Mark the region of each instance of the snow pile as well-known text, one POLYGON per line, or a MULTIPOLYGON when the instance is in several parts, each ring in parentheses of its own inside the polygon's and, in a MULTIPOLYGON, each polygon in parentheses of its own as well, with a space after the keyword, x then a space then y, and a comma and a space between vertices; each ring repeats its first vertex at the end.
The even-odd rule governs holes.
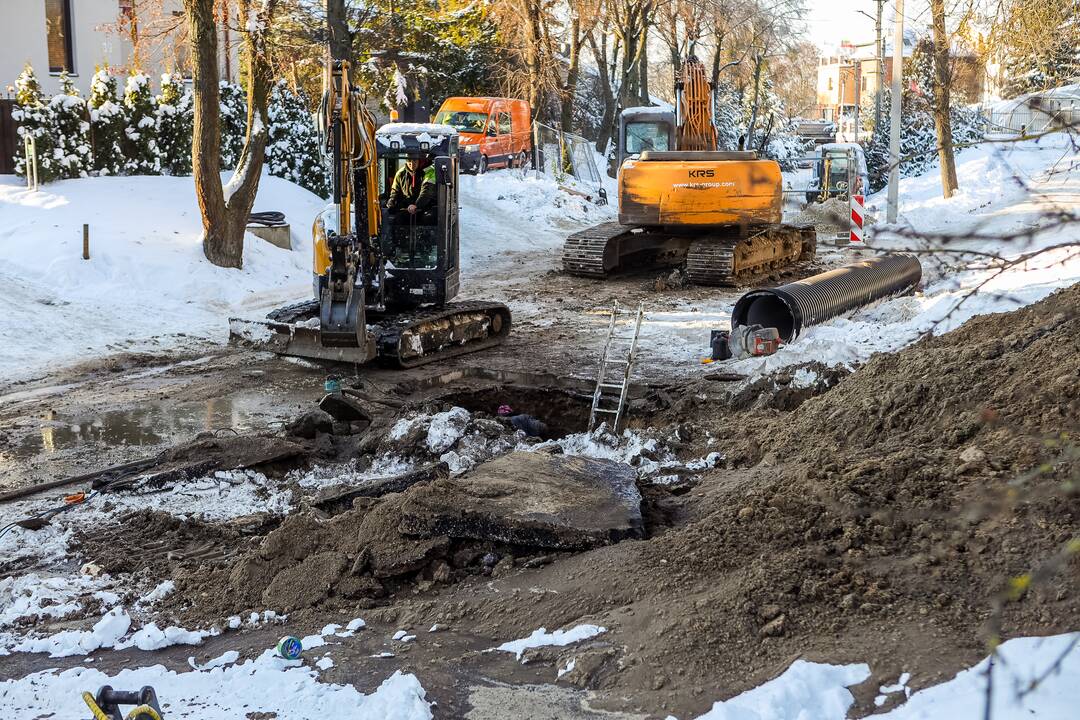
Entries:
MULTIPOLYGON (((538 274, 555 268, 560 261, 560 250, 568 234, 591 225, 616 219, 618 207, 613 203, 601 207, 586 198, 567 193, 549 176, 522 171, 499 171, 475 176, 460 177, 461 225, 461 257, 463 282, 470 283, 470 278, 483 270, 486 283, 491 281, 492 270, 512 269, 521 263, 518 253, 536 254, 534 271, 538 274)), ((519 268, 508 279, 514 282, 522 280, 519 268)))
POLYGON ((495 419, 477 416, 460 407, 454 407, 447 411, 434 414, 412 413, 398 420, 389 430, 382 454, 374 465, 391 465, 397 462, 408 462, 411 469, 423 464, 438 461, 447 463, 452 475, 458 475, 481 463, 505 454, 517 447, 539 442, 495 419))
POLYGON ((564 646, 592 638, 606 632, 606 628, 590 624, 580 624, 567 630, 557 630, 549 634, 544 627, 532 632, 528 637, 503 643, 494 649, 514 654, 519 661, 526 649, 548 646, 564 646))
POLYGON ((455 407, 450 410, 432 416, 426 439, 426 446, 429 451, 436 454, 444 453, 459 441, 464 434, 471 417, 468 411, 460 407, 455 407))
POLYGON ((234 665, 239 656, 229 653, 199 669, 176 673, 161 665, 123 670, 111 676, 94 669, 79 667, 61 672, 45 671, 0 683, 0 694, 11 716, 32 716, 81 717, 87 712, 80 693, 106 684, 120 688, 137 688, 147 685, 153 686, 159 698, 173 708, 197 707, 199 716, 205 720, 224 720, 261 715, 313 720, 332 717, 351 718, 357 720, 430 720, 432 713, 423 688, 414 675, 395 672, 370 695, 363 695, 351 686, 319 683, 317 671, 275 657, 273 650, 267 650, 254 659, 234 665))
POLYGON ((627 430, 615 435, 605 423, 588 433, 572 433, 557 439, 542 441, 493 418, 472 414, 462 407, 454 407, 447 411, 434 414, 411 413, 397 421, 388 432, 383 451, 367 471, 343 473, 338 470, 313 470, 300 478, 301 485, 314 486, 328 481, 313 476, 333 473, 329 481, 357 484, 371 478, 402 474, 425 464, 439 461, 447 463, 452 475, 459 475, 480 464, 514 451, 533 451, 550 452, 616 461, 635 467, 640 477, 660 481, 659 472, 683 469, 698 472, 716 466, 722 458, 716 453, 684 463, 679 460, 659 435, 651 429, 639 432, 627 430))
MULTIPOLYGON (((1037 717, 1067 718, 1075 716, 1075 709, 1080 702, 1080 687, 1073 681, 1080 671, 1080 647, 1074 634, 1042 638, 1017 638, 1000 645, 994 667, 991 708, 985 713, 988 658, 958 674, 951 680, 911 694, 906 685, 907 673, 896 686, 881 687, 882 692, 904 692, 911 695, 907 701, 887 713, 873 716, 882 720, 921 720, 927 718, 948 718, 952 720, 978 720, 984 717, 1006 718, 1037 717)), ((712 709, 695 720, 763 720, 775 718, 813 718, 817 720, 844 720, 855 699, 847 688, 865 681, 871 674, 866 664, 839 666, 796 660, 781 676, 728 700, 715 703, 712 709)))
POLYGON ((4 652, 18 652, 47 653, 53 658, 75 655, 84 655, 104 647, 115 647, 130 628, 131 620, 126 611, 121 607, 115 607, 107 613, 88 631, 69 630, 41 638, 27 638, 16 644, 4 652))
POLYGON ((124 649, 133 647, 146 651, 155 650, 178 644, 197 645, 206 637, 218 634, 217 630, 201 631, 190 631, 172 625, 162 629, 152 621, 127 637, 133 621, 125 608, 117 606, 112 608, 88 630, 67 630, 41 637, 26 637, 21 639, 11 634, 0 634, 0 641, 7 647, 0 647, 0 655, 12 652, 48 653, 50 657, 56 658, 88 654, 102 648, 124 649))
POLYGON ((243 270, 218 269, 203 258, 201 220, 191 177, 136 176, 86 178, 53 183, 31 193, 14 178, 0 178, 0 297, 7 309, 0 321, 0 340, 9 350, 0 357, 0 376, 10 381, 38 373, 47 365, 87 359, 127 349, 163 349, 185 342, 177 334, 222 342, 227 338, 228 316, 262 317, 266 310, 310 296, 311 239, 306 231, 324 201, 287 181, 268 176, 262 177, 254 211, 282 210, 294 228, 291 253, 250 236, 246 239, 243 270), (90 260, 82 260, 82 224, 90 225, 90 260))
POLYGON ((854 698, 847 687, 864 681, 871 673, 866 664, 839 666, 796 660, 783 674, 771 681, 729 700, 715 703, 712 709, 696 720, 764 720, 768 718, 813 718, 820 720, 845 718, 854 698))

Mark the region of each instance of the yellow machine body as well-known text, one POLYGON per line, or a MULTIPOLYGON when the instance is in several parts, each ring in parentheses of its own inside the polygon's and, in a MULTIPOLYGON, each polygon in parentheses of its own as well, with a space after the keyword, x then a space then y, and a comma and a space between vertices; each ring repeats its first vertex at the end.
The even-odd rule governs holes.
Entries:
MULTIPOLYGON (((624 162, 619 174, 619 223, 632 226, 738 226, 778 224, 782 221, 782 180, 780 166, 772 160, 648 160, 650 153, 644 153, 641 159, 630 159, 624 162)), ((684 153, 688 155, 722 155, 722 153, 684 153)))

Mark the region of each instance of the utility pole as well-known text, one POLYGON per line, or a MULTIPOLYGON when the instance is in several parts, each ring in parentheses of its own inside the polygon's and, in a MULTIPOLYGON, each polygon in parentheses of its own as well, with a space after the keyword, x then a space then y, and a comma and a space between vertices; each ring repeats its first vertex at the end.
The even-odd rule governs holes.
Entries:
POLYGON ((889 160, 890 164, 887 201, 887 223, 896 223, 898 208, 898 189, 900 177, 899 169, 900 147, 902 75, 903 70, 904 8, 904 0, 896 0, 896 7, 894 25, 894 45, 893 50, 890 119, 891 123, 889 160))
POLYGON ((881 121, 882 101, 882 90, 884 82, 884 40, 882 30, 882 20, 884 0, 875 0, 877 6, 875 23, 876 33, 877 82, 875 92, 875 111, 874 126, 876 130, 879 126, 881 121))

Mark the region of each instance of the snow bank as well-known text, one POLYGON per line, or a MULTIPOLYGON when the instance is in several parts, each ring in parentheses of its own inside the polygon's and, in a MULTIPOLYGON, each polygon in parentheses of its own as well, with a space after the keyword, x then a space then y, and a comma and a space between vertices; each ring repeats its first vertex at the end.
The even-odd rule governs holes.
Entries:
POLYGON ((161 665, 123 670, 111 676, 91 668, 79 667, 61 672, 45 671, 0 683, 0 697, 11 716, 34 716, 81 717, 87 713, 80 693, 106 684, 120 688, 137 688, 147 685, 153 686, 159 698, 173 708, 197 707, 199 717, 205 720, 232 720, 262 713, 284 718, 319 720, 338 717, 359 720, 430 720, 432 713, 423 688, 414 675, 395 672, 370 695, 364 695, 351 686, 319 683, 317 671, 275 657, 271 649, 254 659, 234 665, 237 656, 222 657, 221 662, 208 662, 204 669, 177 673, 161 665))
MULTIPOLYGON (((560 260, 560 250, 567 235, 587 226, 616 219, 617 204, 599 206, 584 198, 565 192, 550 176, 534 174, 530 171, 497 171, 477 176, 462 175, 460 179, 461 223, 461 257, 463 283, 468 286, 471 278, 483 270, 485 285, 493 281, 491 269, 520 265, 522 261, 515 253, 536 253, 536 266, 530 268, 533 274, 555 269, 560 260)), ((520 282, 522 273, 516 271, 504 281, 520 282)))
POLYGON ((262 316, 269 309, 310 296, 310 223, 324 203, 317 196, 287 181, 269 176, 262 177, 254 211, 281 210, 292 225, 293 251, 285 251, 249 235, 245 244, 243 270, 217 268, 203 258, 201 219, 191 177, 133 176, 87 178, 51 183, 37 192, 27 191, 15 177, 0 177, 0 298, 7 309, 0 319, 0 342, 8 349, 0 358, 0 376, 9 381, 40 373, 46 366, 73 362, 128 349, 158 349, 178 346, 189 338, 225 341, 229 315, 262 316), (82 224, 90 228, 90 261, 82 260, 82 224))
POLYGON ((855 699, 847 687, 864 681, 871 673, 866 664, 839 666, 796 660, 781 676, 727 701, 715 703, 712 709, 697 720, 760 720, 810 718, 817 720, 843 720, 855 699))

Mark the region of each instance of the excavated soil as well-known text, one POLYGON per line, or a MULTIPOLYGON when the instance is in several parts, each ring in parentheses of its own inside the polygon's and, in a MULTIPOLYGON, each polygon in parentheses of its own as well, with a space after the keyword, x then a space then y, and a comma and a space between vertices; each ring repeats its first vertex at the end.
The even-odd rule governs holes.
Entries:
MULTIPOLYGON (((530 682, 550 682, 571 658, 576 664, 558 683, 593 691, 592 707, 688 717, 777 675, 799 656, 823 662, 869 662, 874 677, 856 688, 855 716, 873 713, 877 688, 910 671, 912 689, 939 682, 982 658, 996 637, 1049 634, 1080 629, 1080 560, 1062 552, 1078 528, 1080 463, 1080 285, 1016 312, 975 318, 953 333, 927 339, 894 354, 876 356, 853 374, 813 367, 818 381, 802 387, 790 371, 747 385, 719 375, 667 391, 650 419, 684 460, 722 452, 721 463, 668 486, 639 483, 646 537, 588 550, 560 550, 442 535, 419 538, 401 533, 409 497, 446 479, 379 498, 358 497, 345 507, 304 507, 277 524, 251 519, 210 527, 172 521, 148 511, 124 519, 130 543, 109 554, 110 539, 83 538, 84 546, 108 572, 125 572, 150 539, 164 535, 193 554, 151 568, 171 573, 178 586, 166 607, 187 626, 205 626, 245 610, 271 608, 313 628, 357 614, 385 629, 445 625, 437 641, 411 644, 400 667, 416 669, 433 696, 450 700, 459 678, 494 677, 522 683, 523 667, 498 653, 475 652, 536 631, 592 621, 609 631, 586 644, 529 653, 530 682), (200 547, 216 544, 233 548, 228 554, 199 556, 200 547), (444 685, 432 668, 454 668, 444 685)), ((544 398, 461 392, 455 399, 485 413, 505 401, 542 414, 544 398)), ((580 403, 558 401, 552 414, 561 433, 579 423, 580 403)))
MULTIPOLYGON (((574 598, 541 599, 519 630, 540 616, 555 624, 589 614, 615 627, 608 641, 622 652, 618 663, 604 663, 585 683, 618 695, 649 687, 664 709, 699 713, 709 699, 741 691, 782 670, 797 654, 837 661, 868 662, 883 681, 910 670, 916 687, 941 679, 984 655, 992 636, 1036 635, 1075 630, 1080 624, 1080 561, 1058 556, 1075 534, 1080 511, 1076 482, 1080 466, 1075 440, 1080 420, 1080 286, 1016 313, 978 318, 957 331, 875 359, 833 389, 786 412, 764 407, 714 421, 719 412, 699 414, 690 434, 708 432, 731 450, 738 469, 710 471, 683 504, 686 521, 648 542, 626 544, 578 558, 562 569, 562 585, 574 584, 574 598), (1009 603, 1001 599, 1010 580, 1037 573, 1036 582, 1009 603)), ((513 617, 517 607, 498 595, 476 603, 469 621, 513 617)), ((861 712, 872 712, 870 682, 859 696, 861 712)))

